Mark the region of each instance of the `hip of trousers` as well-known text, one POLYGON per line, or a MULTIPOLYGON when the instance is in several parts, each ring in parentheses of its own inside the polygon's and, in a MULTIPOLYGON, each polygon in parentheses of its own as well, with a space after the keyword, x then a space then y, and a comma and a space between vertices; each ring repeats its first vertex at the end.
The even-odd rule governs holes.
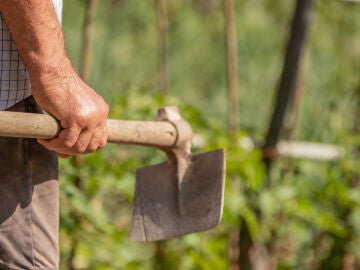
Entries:
MULTIPOLYGON (((58 174, 58 161, 56 153, 48 150, 43 147, 34 139, 0 137, 0 270, 24 269, 29 270, 43 270, 58 269, 59 259, 58 240, 59 236, 59 197, 58 174)), ((43 113, 31 96, 25 100, 8 109, 12 111, 43 113)))

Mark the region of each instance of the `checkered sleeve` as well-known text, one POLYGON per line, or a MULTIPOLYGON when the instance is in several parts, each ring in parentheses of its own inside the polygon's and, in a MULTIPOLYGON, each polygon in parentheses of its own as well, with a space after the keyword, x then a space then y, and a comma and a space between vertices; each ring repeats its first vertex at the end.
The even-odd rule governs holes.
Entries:
MULTIPOLYGON (((22 60, 18 50, 10 32, 0 13, 0 110, 6 109, 31 95, 31 86, 28 72, 22 60)), ((53 4, 59 21, 61 22, 62 0, 53 0, 53 4)))
POLYGON ((15 43, 12 38, 11 34, 2 18, 1 17, 0 28, 0 109, 2 110, 7 108, 22 100, 31 95, 31 87, 30 82, 29 75, 20 56, 15 43))

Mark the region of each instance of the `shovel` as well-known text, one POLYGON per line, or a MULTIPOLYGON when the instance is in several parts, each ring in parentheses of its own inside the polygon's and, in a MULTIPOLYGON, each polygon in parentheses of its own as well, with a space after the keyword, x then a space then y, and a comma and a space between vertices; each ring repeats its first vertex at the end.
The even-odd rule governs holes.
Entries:
MULTIPOLYGON (((192 128, 180 115, 177 107, 166 107, 158 110, 157 121, 147 121, 107 120, 108 142, 120 144, 129 144, 156 147, 164 151, 167 156, 167 160, 159 164, 137 169, 131 233, 131 238, 136 241, 156 241, 181 236, 186 234, 208 230, 217 226, 221 220, 223 204, 225 169, 225 154, 223 149, 197 154, 191 154, 192 128)), ((50 139, 56 137, 61 128, 57 120, 46 114, 40 114, 0 111, 0 136, 50 139)))

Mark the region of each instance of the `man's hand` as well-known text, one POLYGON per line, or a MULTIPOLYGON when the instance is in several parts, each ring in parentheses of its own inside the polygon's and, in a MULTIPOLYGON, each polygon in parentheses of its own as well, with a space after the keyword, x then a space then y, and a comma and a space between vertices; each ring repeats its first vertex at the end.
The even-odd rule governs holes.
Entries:
POLYGON ((106 121, 109 109, 103 98, 87 85, 74 72, 69 74, 60 76, 56 78, 51 77, 44 81, 39 85, 33 85, 33 95, 38 104, 47 112, 59 120, 62 128, 57 138, 50 140, 37 140, 45 147, 58 153, 60 157, 66 157, 73 154, 80 154, 93 152, 105 146, 107 139, 107 134, 106 121))
POLYGON ((57 138, 50 140, 39 140, 40 143, 49 149, 57 152, 62 158, 74 154, 89 153, 98 149, 105 145, 107 138, 106 120, 108 113, 108 106, 98 94, 81 80, 74 70, 66 54, 64 40, 60 25, 57 19, 51 0, 0 0, 0 11, 10 30, 25 64, 29 72, 34 98, 44 110, 59 120, 62 128, 57 138))

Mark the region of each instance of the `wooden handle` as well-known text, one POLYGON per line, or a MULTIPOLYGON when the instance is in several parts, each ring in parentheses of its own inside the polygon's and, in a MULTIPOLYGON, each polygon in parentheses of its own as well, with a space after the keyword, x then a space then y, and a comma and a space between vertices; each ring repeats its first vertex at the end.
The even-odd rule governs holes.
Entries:
MULTIPOLYGON (((122 144, 133 144, 146 146, 167 147, 173 146, 177 138, 177 133, 176 129, 171 123, 163 121, 137 121, 117 120, 109 119, 107 120, 108 136, 108 142, 122 144)), ((50 139, 56 137, 61 128, 57 120, 50 115, 42 114, 27 113, 4 111, 0 111, 0 136, 13 137, 33 138, 50 139)))
POLYGON ((0 136, 14 137, 35 138, 48 139, 56 137, 60 129, 60 126, 57 120, 50 116, 45 114, 24 113, 18 112, 0 111, 0 136))
POLYGON ((107 120, 108 138, 108 142, 114 143, 127 144, 134 144, 146 146, 166 147, 170 147, 174 145, 176 141, 177 137, 177 132, 175 127, 171 123, 163 121, 137 121, 115 120, 111 119, 107 120))

